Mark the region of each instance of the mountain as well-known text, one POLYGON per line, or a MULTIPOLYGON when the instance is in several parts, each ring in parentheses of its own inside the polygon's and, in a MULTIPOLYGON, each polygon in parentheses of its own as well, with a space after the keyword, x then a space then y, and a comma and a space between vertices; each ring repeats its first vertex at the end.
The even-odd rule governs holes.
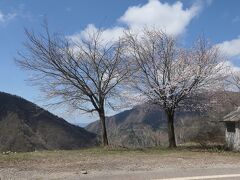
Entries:
POLYGON ((32 103, 20 97, 6 93, 0 92, 0 151, 23 151, 45 150, 62 149, 74 149, 96 145, 96 134, 89 132, 82 128, 68 123, 68 122, 63 119, 56 116, 32 103))
POLYGON ((88 123, 72 123, 75 125, 83 128, 87 126, 88 125, 90 124, 88 123))
MULTIPOLYGON (((168 141, 167 128, 167 122, 166 117, 163 111, 159 106, 147 104, 143 104, 107 118, 106 123, 110 143, 114 145, 128 147, 149 147, 161 145, 167 145, 168 141)), ((224 124, 219 122, 223 116, 232 111, 237 105, 240 105, 240 94, 232 92, 225 93, 223 92, 213 94, 204 95, 204 99, 208 99, 212 105, 208 108, 204 108, 204 110, 186 111, 180 110, 176 113, 175 120, 175 129, 177 142, 180 143, 188 142, 192 141, 204 144, 212 142, 219 143, 224 143, 224 124)), ((100 122, 96 121, 88 125, 86 128, 89 131, 100 135, 100 122)), ((196 102, 191 106, 197 106, 196 102)))

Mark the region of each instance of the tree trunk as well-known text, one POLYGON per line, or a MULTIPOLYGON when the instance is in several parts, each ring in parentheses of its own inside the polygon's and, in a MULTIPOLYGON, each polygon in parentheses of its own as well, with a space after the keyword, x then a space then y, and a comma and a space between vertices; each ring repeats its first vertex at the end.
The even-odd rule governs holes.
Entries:
POLYGON ((108 146, 109 145, 108 140, 106 127, 105 116, 104 110, 102 111, 100 111, 99 114, 101 124, 102 130, 102 142, 103 146, 108 146))
POLYGON ((176 145, 175 133, 174 128, 174 112, 172 111, 166 111, 168 123, 168 134, 169 144, 169 148, 174 148, 178 147, 176 145))

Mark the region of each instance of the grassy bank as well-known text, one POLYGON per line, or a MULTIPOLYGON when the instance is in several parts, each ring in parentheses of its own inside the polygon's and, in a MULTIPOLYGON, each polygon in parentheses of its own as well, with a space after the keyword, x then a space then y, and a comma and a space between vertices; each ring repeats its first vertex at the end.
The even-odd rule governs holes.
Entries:
POLYGON ((219 146, 214 146, 204 147, 196 145, 182 145, 175 149, 171 149, 163 147, 147 148, 137 149, 117 148, 113 148, 109 147, 109 148, 100 147, 88 148, 76 150, 65 150, 41 151, 29 152, 15 153, 11 152, 8 154, 0 154, 0 162, 1 164, 5 163, 9 163, 13 162, 14 163, 24 161, 45 161, 43 160, 49 161, 54 160, 65 161, 69 161, 74 160, 79 158, 90 157, 113 156, 149 156, 153 155, 166 156, 178 156, 189 157, 200 156, 203 154, 219 155, 226 156, 239 156, 240 158, 240 153, 238 152, 225 151, 223 147, 219 146))

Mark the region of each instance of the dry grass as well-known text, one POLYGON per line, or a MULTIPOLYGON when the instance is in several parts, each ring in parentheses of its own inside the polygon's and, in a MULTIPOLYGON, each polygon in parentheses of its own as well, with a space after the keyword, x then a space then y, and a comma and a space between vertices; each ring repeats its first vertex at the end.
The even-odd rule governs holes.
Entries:
POLYGON ((162 147, 148 148, 138 149, 116 148, 110 148, 112 147, 107 148, 99 147, 82 149, 78 150, 68 150, 46 151, 40 151, 21 153, 14 153, 12 152, 8 154, 0 154, 0 165, 11 163, 29 162, 42 161, 45 159, 52 160, 64 160, 69 161, 85 157, 91 157, 114 156, 152 156, 150 155, 159 156, 190 156, 188 157, 200 156, 203 154, 208 154, 214 156, 218 155, 219 156, 239 156, 240 158, 240 153, 237 152, 225 151, 222 146, 210 146, 204 147, 194 144, 187 144, 181 145, 175 149, 171 149, 162 147))

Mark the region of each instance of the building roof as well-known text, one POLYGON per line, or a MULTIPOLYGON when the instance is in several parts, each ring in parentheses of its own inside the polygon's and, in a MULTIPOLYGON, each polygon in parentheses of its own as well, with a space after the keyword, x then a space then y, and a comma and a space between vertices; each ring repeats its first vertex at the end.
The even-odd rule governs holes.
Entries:
POLYGON ((240 122, 240 107, 238 107, 237 110, 233 111, 225 116, 224 115, 223 121, 226 122, 240 122))

